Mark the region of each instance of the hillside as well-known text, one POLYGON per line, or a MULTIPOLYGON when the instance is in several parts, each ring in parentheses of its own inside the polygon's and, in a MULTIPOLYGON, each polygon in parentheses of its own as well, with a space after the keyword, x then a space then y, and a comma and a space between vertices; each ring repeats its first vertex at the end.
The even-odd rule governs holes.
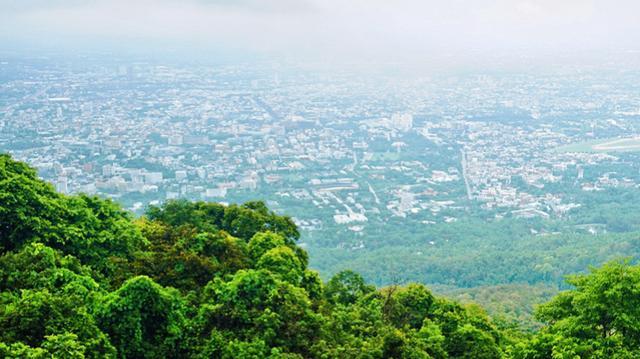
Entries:
POLYGON ((296 243, 300 235, 292 219, 272 213, 261 201, 227 206, 215 203, 172 201, 150 209, 138 219, 112 201, 83 195, 63 196, 37 177, 35 170, 5 154, 0 157, 0 357, 17 358, 486 358, 631 358, 640 356, 640 268, 623 261, 613 261, 589 274, 570 277, 569 284, 573 289, 558 294, 550 302, 538 308, 536 316, 543 325, 535 334, 488 316, 477 304, 463 304, 435 295, 421 283, 375 288, 356 273, 345 269, 325 282, 308 265, 308 254, 296 243))

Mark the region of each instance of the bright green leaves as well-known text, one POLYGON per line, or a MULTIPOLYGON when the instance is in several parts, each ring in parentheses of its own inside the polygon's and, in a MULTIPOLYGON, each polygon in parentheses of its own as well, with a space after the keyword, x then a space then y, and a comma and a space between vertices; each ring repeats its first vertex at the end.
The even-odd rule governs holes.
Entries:
POLYGON ((433 295, 429 292, 425 286, 417 284, 411 284, 402 288, 397 288, 392 293, 388 293, 388 299, 386 307, 384 308, 390 322, 394 324, 397 328, 401 328, 408 327, 414 329, 419 329, 422 325, 424 319, 428 315, 434 300, 433 295))
MULTIPOLYGON (((47 359, 51 358, 70 359, 83 359, 88 357, 92 357, 92 353, 88 352, 86 347, 80 342, 75 334, 71 333, 66 333, 58 335, 48 335, 43 342, 41 347, 33 348, 21 343, 16 343, 9 345, 0 342, 0 357, 10 359, 47 359)), ((115 357, 113 353, 103 353, 103 356, 94 356, 97 358, 102 358, 115 357)))
MULTIPOLYGON (((115 350, 104 333, 99 329, 92 314, 92 309, 97 301, 103 294, 98 284, 91 278, 89 269, 80 265, 78 260, 72 257, 62 257, 60 253, 39 243, 25 245, 19 252, 9 252, 0 258, 0 329, 0 341, 7 343, 24 343, 36 349, 11 345, 13 349, 36 353, 40 351, 39 347, 45 348, 47 353, 64 352, 63 348, 53 349, 53 341, 68 342, 69 348, 75 347, 77 352, 88 357, 97 358, 115 356, 115 350), (73 336, 74 344, 70 342, 69 336, 73 336)), ((69 357, 74 357, 71 353, 67 353, 69 357)))
POLYGON ((361 297, 374 291, 375 287, 366 284, 363 278, 359 274, 348 270, 340 272, 333 277, 331 279, 327 284, 324 292, 327 299, 330 303, 341 304, 345 305, 354 303, 361 297))
POLYGON ((258 261, 256 265, 256 269, 265 269, 278 276, 283 280, 293 284, 298 285, 302 279, 304 268, 302 264, 292 249, 285 246, 281 246, 272 249, 263 254, 258 261))
POLYGON ((310 271, 306 269, 308 259, 305 251, 301 248, 296 246, 292 243, 288 243, 286 239, 279 234, 272 232, 261 232, 255 234, 248 243, 248 251, 250 258, 254 261, 256 269, 264 269, 269 271, 280 279, 305 289, 311 298, 315 299, 319 299, 322 291, 322 285, 317 273, 310 271))
POLYGON ((147 277, 141 276, 132 278, 123 284, 121 288, 105 296, 97 311, 97 319, 100 326, 109 336, 113 344, 121 355, 132 358, 181 358, 184 354, 181 344, 184 339, 184 332, 186 325, 184 302, 176 290, 164 288, 147 277))
POLYGON ((538 310, 538 317, 549 325, 525 342, 508 341, 479 306, 458 304, 435 296, 423 285, 413 284, 376 289, 354 272, 343 270, 324 284, 317 273, 308 269, 308 254, 294 243, 300 236, 292 219, 274 214, 261 201, 227 206, 213 203, 173 201, 149 209, 147 216, 135 220, 115 203, 94 197, 61 195, 36 177, 35 171, 3 154, 0 158, 0 358, 269 358, 273 359, 326 358, 394 358, 398 359, 447 358, 640 358, 640 269, 625 263, 612 263, 587 275, 569 279, 576 289, 561 294, 538 310))
POLYGON ((63 333, 65 334, 47 336, 45 341, 42 344, 42 348, 51 354, 51 356, 55 358, 74 359, 82 359, 86 357, 85 352, 86 354, 87 348, 82 343, 78 341, 78 337, 72 333, 63 333))
POLYGON ((279 216, 267 209, 263 202, 248 202, 243 205, 235 205, 225 206, 213 203, 197 202, 191 202, 184 200, 167 201, 160 207, 151 207, 146 214, 150 219, 159 221, 175 227, 182 226, 188 226, 193 227, 202 232, 214 232, 218 230, 223 230, 238 238, 248 241, 258 232, 271 231, 282 235, 288 242, 293 243, 300 235, 294 223, 289 217, 279 216))
POLYGON ((270 250, 281 246, 285 246, 285 240, 282 236, 272 232, 260 232, 262 233, 257 233, 250 239, 248 248, 250 257, 255 261, 259 261, 260 257, 270 250))
POLYGON ((582 358, 640 357, 640 337, 640 267, 631 265, 625 261, 613 261, 600 268, 592 270, 590 274, 573 276, 567 280, 576 288, 560 294, 548 303, 538 307, 537 317, 550 324, 525 344, 518 345, 514 351, 516 358, 541 358, 546 356, 561 357, 578 356, 582 358))
POLYGON ((450 355, 455 358, 476 359, 496 359, 502 357, 499 347, 496 344, 493 337, 489 333, 485 332, 470 324, 465 324, 453 331, 449 340, 448 350, 450 355))
POLYGON ((7 343, 21 342, 34 347, 43 346, 48 336, 57 335, 67 333, 73 333, 84 348, 84 353, 88 358, 115 357, 115 350, 104 333, 99 329, 87 306, 76 296, 59 295, 53 294, 46 290, 39 291, 29 290, 23 290, 20 295, 3 296, 0 305, 0 326, 3 330, 0 334, 0 341, 7 343))
POLYGON ((2 154, 0 158, 0 253, 21 247, 25 243, 36 240, 48 242, 63 242, 67 239, 60 223, 66 215, 66 208, 64 204, 64 197, 55 192, 52 186, 38 179, 34 170, 22 163, 12 160, 10 156, 2 154))
POLYGON ((60 253, 51 248, 39 243, 35 243, 24 246, 19 252, 9 252, 0 258, 0 290, 4 292, 15 292, 22 289, 46 289, 52 292, 59 292, 67 295, 76 294, 84 297, 97 290, 99 286, 91 277, 91 272, 89 268, 81 265, 79 261, 72 256, 61 257, 60 253))
POLYGON ((0 155, 0 253, 20 249, 23 245, 34 242, 40 242, 78 258, 85 264, 91 265, 102 276, 111 274, 113 270, 112 257, 132 258, 133 252, 144 244, 144 239, 131 220, 131 215, 111 201, 82 195, 76 196, 66 196, 55 192, 52 186, 37 178, 34 171, 5 155, 0 155))
POLYGON ((311 346, 318 333, 320 318, 313 310, 306 291, 282 280, 268 270, 243 270, 236 273, 231 280, 226 282, 219 280, 210 283, 205 291, 205 299, 198 316, 198 321, 203 335, 218 330, 233 332, 234 337, 243 340, 250 340, 254 338, 261 338, 271 347, 278 347, 290 351, 305 353, 311 346))
POLYGON ((114 257, 120 257, 128 259, 132 259, 135 251, 143 247, 146 242, 138 229, 132 222, 131 215, 120 208, 120 206, 108 200, 82 195, 67 198, 67 206, 69 210, 69 231, 72 238, 67 245, 63 246, 62 250, 77 257, 85 263, 94 265, 97 269, 107 271, 109 263, 104 261, 105 258, 114 257))
POLYGON ((377 291, 365 284, 361 277, 352 272, 342 272, 331 279, 325 288, 325 295, 332 309, 331 318, 325 324, 323 337, 330 349, 323 351, 318 348, 319 352, 328 357, 397 358, 440 358, 475 357, 466 355, 470 353, 480 358, 502 358, 501 342, 498 332, 485 315, 471 307, 467 308, 443 299, 436 299, 425 286, 417 284, 410 284, 404 287, 392 286, 377 291))

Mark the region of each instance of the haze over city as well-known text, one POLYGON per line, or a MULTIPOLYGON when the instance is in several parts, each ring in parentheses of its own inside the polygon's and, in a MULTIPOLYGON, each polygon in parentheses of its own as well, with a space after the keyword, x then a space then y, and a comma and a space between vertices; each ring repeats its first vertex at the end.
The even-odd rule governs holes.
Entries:
POLYGON ((210 57, 232 54, 245 57, 266 56, 334 62, 387 62, 418 63, 427 59, 458 64, 476 64, 479 59, 498 56, 531 57, 544 61, 554 56, 576 57, 602 55, 612 52, 636 51, 640 49, 640 4, 632 0, 513 0, 444 1, 322 0, 186 0, 133 0, 93 1, 71 0, 36 1, 2 0, 0 4, 0 49, 24 50, 29 49, 45 49, 78 52, 92 50, 141 53, 210 57))
POLYGON ((0 358, 432 359, 640 358, 640 1, 570 0, 386 0, 0 0, 0 358))

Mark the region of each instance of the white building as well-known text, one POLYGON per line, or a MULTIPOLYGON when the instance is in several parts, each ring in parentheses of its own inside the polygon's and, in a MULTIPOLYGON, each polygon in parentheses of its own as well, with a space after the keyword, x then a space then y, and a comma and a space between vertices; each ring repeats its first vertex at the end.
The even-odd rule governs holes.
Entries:
POLYGON ((205 197, 210 197, 208 198, 215 197, 220 197, 224 198, 225 197, 227 193, 227 189, 225 188, 207 188, 205 192, 205 197))
POLYGON ((163 174, 160 172, 147 172, 149 173, 145 173, 145 182, 149 184, 154 184, 162 182, 163 178, 163 174))
POLYGON ((413 126, 413 116, 410 114, 394 114, 391 118, 391 122, 393 127, 401 131, 405 132, 411 130, 413 126))

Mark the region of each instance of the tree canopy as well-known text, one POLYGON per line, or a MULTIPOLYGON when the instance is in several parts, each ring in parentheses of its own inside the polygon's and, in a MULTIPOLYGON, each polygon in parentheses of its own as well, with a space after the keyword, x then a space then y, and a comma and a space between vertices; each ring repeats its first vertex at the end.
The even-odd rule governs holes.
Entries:
POLYGON ((64 196, 39 179, 34 170, 6 155, 0 155, 0 357, 15 358, 443 358, 640 358, 640 268, 621 260, 568 280, 573 289, 563 292, 537 310, 537 316, 546 326, 531 335, 501 326, 476 305, 458 303, 435 295, 421 283, 375 288, 353 271, 342 271, 323 284, 318 273, 308 268, 308 255, 296 242, 300 235, 291 218, 275 214, 261 202, 230 205, 180 200, 149 208, 145 216, 136 219, 112 201, 83 195, 64 196))

